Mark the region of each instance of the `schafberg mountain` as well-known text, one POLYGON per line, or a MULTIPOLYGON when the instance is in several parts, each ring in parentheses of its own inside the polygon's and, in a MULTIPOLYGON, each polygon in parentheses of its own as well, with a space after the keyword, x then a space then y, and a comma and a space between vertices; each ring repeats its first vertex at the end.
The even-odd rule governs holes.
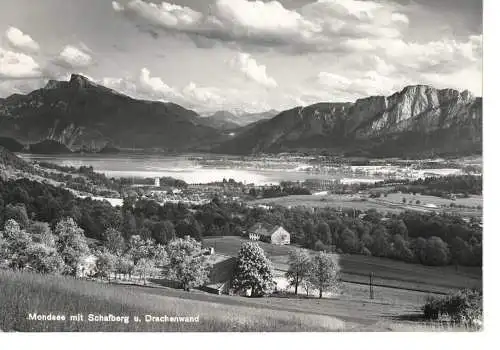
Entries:
POLYGON ((94 83, 81 75, 72 75, 69 81, 49 81, 45 87, 25 95, 15 94, 0 101, 0 136, 12 137, 21 141, 32 143, 48 140, 56 141, 72 149, 94 146, 99 147, 110 144, 124 148, 130 147, 143 148, 162 148, 180 150, 196 145, 202 140, 209 139, 218 135, 218 131, 206 123, 197 113, 172 103, 154 102, 134 99, 94 83))
POLYGON ((401 156, 431 154, 461 154, 480 153, 482 149, 482 98, 476 98, 468 91, 461 92, 450 89, 439 90, 428 86, 409 86, 389 97, 377 96, 360 99, 353 103, 320 103, 304 107, 298 107, 282 112, 270 120, 257 123, 249 128, 242 128, 233 138, 214 147, 213 152, 245 154, 249 153, 324 150, 349 155, 384 156, 401 156))

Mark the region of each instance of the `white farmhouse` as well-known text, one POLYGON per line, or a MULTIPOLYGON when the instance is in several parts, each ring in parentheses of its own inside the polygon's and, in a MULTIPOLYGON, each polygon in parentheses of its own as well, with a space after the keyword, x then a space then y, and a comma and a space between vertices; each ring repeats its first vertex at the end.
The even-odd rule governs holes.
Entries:
POLYGON ((248 236, 250 240, 259 240, 267 242, 278 245, 286 245, 290 244, 290 233, 281 226, 273 226, 268 224, 262 223, 257 223, 250 228, 248 232, 248 236))

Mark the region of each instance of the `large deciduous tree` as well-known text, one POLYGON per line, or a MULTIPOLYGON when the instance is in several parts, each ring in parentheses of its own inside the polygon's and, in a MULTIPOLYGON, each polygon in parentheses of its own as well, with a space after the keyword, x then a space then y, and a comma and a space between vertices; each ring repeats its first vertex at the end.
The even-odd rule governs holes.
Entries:
POLYGON ((240 249, 235 269, 235 274, 233 280, 233 289, 237 292, 250 290, 250 296, 262 296, 267 290, 271 288, 273 284, 271 263, 265 254, 263 249, 256 243, 250 242, 245 242, 240 249))
POLYGON ((331 234, 330 227, 326 222, 322 221, 317 226, 317 231, 321 242, 327 246, 331 246, 332 244, 332 238, 331 234))
POLYGON ((373 242, 370 248, 371 252, 374 256, 382 257, 386 257, 390 252, 391 247, 389 241, 389 236, 384 226, 379 226, 374 229, 372 236, 373 242))
POLYGON ((27 213, 26 206, 23 204, 7 204, 4 210, 4 222, 6 223, 11 219, 17 222, 20 228, 25 229, 29 226, 29 217, 27 213))
POLYGON ((44 244, 49 247, 56 247, 56 237, 53 233, 48 223, 36 221, 31 223, 30 227, 28 228, 28 232, 31 233, 35 241, 44 244))
POLYGON ((83 261, 90 253, 90 251, 84 235, 83 229, 78 226, 72 218, 65 218, 58 222, 55 229, 55 233, 57 237, 56 246, 67 267, 67 273, 73 276, 77 276, 78 270, 83 261))
POLYGON ((105 249, 96 254, 96 273, 97 277, 110 279, 112 273, 116 273, 117 269, 118 257, 111 252, 105 249))
POLYGON ((312 260, 310 272, 307 277, 308 281, 319 291, 319 298, 322 298, 324 291, 330 290, 334 288, 338 285, 339 271, 339 267, 336 256, 322 252, 314 256, 312 260))
POLYGON ((299 286, 307 275, 311 267, 311 259, 307 250, 303 249, 295 249, 290 251, 289 256, 289 267, 286 273, 286 277, 290 284, 290 285, 294 286, 295 291, 294 291, 297 296, 298 292, 298 288, 299 286))
POLYGON ((441 238, 437 237, 431 237, 427 240, 427 244, 425 252, 426 259, 425 263, 428 265, 438 266, 447 265, 450 259, 450 252, 448 246, 441 238))
POLYGON ((172 223, 172 222, 167 220, 165 221, 156 222, 153 226, 152 231, 152 235, 153 239, 155 239, 157 243, 165 245, 166 244, 176 236, 175 227, 172 223))
POLYGON ((170 241, 167 247, 167 262, 168 273, 170 278, 179 282, 184 290, 188 291, 192 288, 200 286, 204 284, 208 281, 209 267, 207 259, 203 254, 201 243, 192 238, 184 239, 181 238, 170 241))
POLYGON ((124 252, 126 246, 125 241, 123 237, 121 232, 120 232, 114 228, 109 228, 105 231, 104 236, 104 240, 105 238, 104 244, 107 249, 112 253, 119 256, 120 255, 124 252))
POLYGON ((32 242, 30 234, 20 227, 20 226, 14 219, 9 219, 5 224, 3 233, 5 254, 7 258, 9 266, 12 268, 21 270, 25 268, 28 262, 27 248, 32 242))
POLYGON ((59 273, 63 271, 65 266, 64 262, 62 258, 54 246, 50 246, 44 243, 31 243, 27 248, 26 253, 28 260, 28 265, 35 271, 39 273, 46 274, 59 273))
POLYGON ((133 263, 133 272, 139 275, 143 280, 145 285, 147 277, 153 275, 157 270, 157 266, 165 264, 166 258, 166 253, 163 246, 154 244, 153 240, 149 239, 144 239, 137 235, 135 235, 130 238, 129 246, 129 250, 127 251, 127 255, 133 263))
POLYGON ((413 262, 415 258, 413 251, 410 248, 409 241, 405 240, 403 236, 396 234, 393 238, 392 256, 397 259, 400 260, 408 262, 413 262))
POLYGON ((348 253, 354 253, 357 251, 358 247, 358 239, 356 233, 354 232, 350 229, 349 228, 345 228, 341 233, 339 239, 339 245, 343 252, 348 253))

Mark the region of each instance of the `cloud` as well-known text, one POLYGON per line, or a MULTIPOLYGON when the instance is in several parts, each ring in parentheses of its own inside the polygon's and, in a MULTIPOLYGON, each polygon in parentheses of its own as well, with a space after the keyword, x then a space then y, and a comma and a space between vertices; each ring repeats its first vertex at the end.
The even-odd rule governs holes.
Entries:
POLYGON ((0 48, 0 79, 29 79, 38 78, 42 76, 41 70, 39 65, 32 57, 28 55, 7 50, 0 48))
POLYGON ((5 97, 9 96, 13 94, 25 94, 37 89, 42 88, 46 84, 46 80, 42 79, 34 79, 12 80, 0 80, 0 97, 5 97))
POLYGON ((19 50, 26 53, 36 53, 41 49, 38 43, 32 39, 32 37, 24 33, 17 28, 13 27, 9 27, 5 32, 5 36, 10 46, 15 49, 19 50))
POLYGON ((190 107, 191 108, 198 108, 203 105, 208 106, 214 110, 222 108, 226 102, 226 99, 222 97, 219 89, 211 87, 203 87, 199 86, 193 82, 191 82, 182 89, 182 93, 183 97, 190 107))
POLYGON ((404 80, 394 77, 389 77, 381 74, 374 70, 359 74, 350 74, 349 77, 328 72, 320 72, 317 77, 317 81, 322 85, 328 88, 328 92, 334 96, 344 100, 354 101, 356 99, 376 95, 389 95, 402 88, 406 85, 404 80))
MULTIPOLYGON (((458 72, 470 72, 466 75, 475 81, 475 87, 481 81, 482 59, 482 35, 476 35, 460 40, 446 38, 427 42, 406 41, 399 38, 393 39, 389 38, 381 39, 368 38, 360 39, 351 39, 345 42, 345 46, 350 50, 352 54, 345 55, 341 63, 333 66, 338 70, 331 70, 332 73, 341 71, 346 75, 372 71, 376 71, 383 76, 391 77, 392 76, 405 77, 410 84, 419 83, 434 83, 440 79, 442 83, 438 86, 443 86, 448 83, 448 79, 458 72), (441 78, 428 79, 429 76, 441 78)), ((470 82, 466 80, 460 84, 461 88, 467 88, 470 82)), ((477 89, 473 89, 476 94, 481 93, 477 89)), ((366 95, 373 90, 367 89, 366 95)), ((455 83, 454 87, 459 88, 455 83)), ((455 82, 455 78, 450 78, 455 82)))
POLYGON ((162 79, 158 77, 151 77, 150 71, 146 68, 142 68, 139 75, 138 81, 138 85, 139 91, 145 94, 158 99, 163 100, 169 100, 178 97, 178 95, 173 88, 164 83, 162 79))
POLYGON ((467 89, 477 96, 482 96, 482 84, 483 82, 481 78, 482 74, 482 67, 478 67, 475 69, 463 69, 443 74, 438 74, 430 72, 422 74, 422 79, 426 82, 438 88, 454 88, 460 90, 467 89))
POLYGON ((112 1, 112 6, 113 10, 117 11, 118 12, 123 11, 124 9, 124 7, 122 5, 115 1, 112 1))
POLYGON ((407 43, 401 40, 388 40, 377 42, 372 42, 369 49, 346 56, 344 60, 329 71, 323 70, 310 80, 321 86, 337 96, 342 96, 353 99, 374 95, 388 95, 408 85, 421 84, 431 85, 437 88, 454 88, 460 90, 470 89, 475 95, 482 95, 482 35, 470 37, 462 41, 443 39, 425 43, 411 42, 407 43))
POLYGON ((409 19, 406 15, 399 13, 396 12, 392 14, 391 17, 394 22, 401 22, 407 24, 409 24, 409 19))
POLYGON ((80 69, 88 67, 93 64, 93 60, 91 56, 87 53, 76 47, 71 45, 66 45, 59 54, 53 61, 53 63, 64 68, 73 70, 74 69, 80 69))
POLYGON ((162 78, 153 76, 148 68, 142 68, 138 75, 121 78, 105 77, 97 82, 107 87, 136 98, 166 102, 171 102, 179 104, 186 108, 190 108, 198 110, 210 110, 214 111, 219 109, 226 104, 226 99, 222 97, 222 93, 218 88, 199 86, 192 81, 185 86, 180 88, 168 85, 162 78))
POLYGON ((373 1, 341 0, 319 0, 293 10, 285 8, 279 1, 216 0, 207 13, 198 12, 186 6, 181 6, 163 2, 160 5, 140 0, 131 0, 123 6, 115 2, 111 4, 115 11, 121 13, 131 20, 137 23, 142 30, 150 32, 183 33, 194 39, 201 37, 229 44, 269 47, 291 52, 332 51, 343 51, 342 41, 347 38, 380 37, 396 38, 401 36, 399 23, 409 18, 396 12, 394 6, 373 1))
POLYGON ((231 60, 230 63, 231 66, 241 71, 245 76, 248 79, 266 87, 272 88, 276 88, 278 85, 275 79, 267 75, 266 69, 266 65, 259 65, 255 59, 251 57, 249 53, 238 53, 238 55, 231 60))

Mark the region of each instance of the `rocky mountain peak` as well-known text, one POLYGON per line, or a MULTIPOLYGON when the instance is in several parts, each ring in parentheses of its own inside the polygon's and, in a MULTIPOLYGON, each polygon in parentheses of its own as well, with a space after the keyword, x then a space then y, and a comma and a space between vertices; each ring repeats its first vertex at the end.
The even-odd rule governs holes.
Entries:
POLYGON ((49 90, 61 88, 67 85, 67 82, 63 81, 59 81, 51 79, 51 80, 48 81, 44 88, 45 90, 49 90))
POLYGON ((471 101, 475 99, 475 97, 472 93, 472 92, 468 90, 463 90, 460 95, 463 100, 466 101, 471 101))
POLYGON ((69 86, 71 87, 80 88, 84 88, 97 87, 97 85, 91 81, 91 80, 84 76, 79 74, 72 74, 69 81, 69 86))
POLYGON ((78 89, 83 89, 93 87, 98 87, 98 85, 93 82, 85 76, 78 74, 72 74, 69 81, 61 81, 52 79, 48 81, 44 88, 46 90, 64 89, 68 87, 78 89))

